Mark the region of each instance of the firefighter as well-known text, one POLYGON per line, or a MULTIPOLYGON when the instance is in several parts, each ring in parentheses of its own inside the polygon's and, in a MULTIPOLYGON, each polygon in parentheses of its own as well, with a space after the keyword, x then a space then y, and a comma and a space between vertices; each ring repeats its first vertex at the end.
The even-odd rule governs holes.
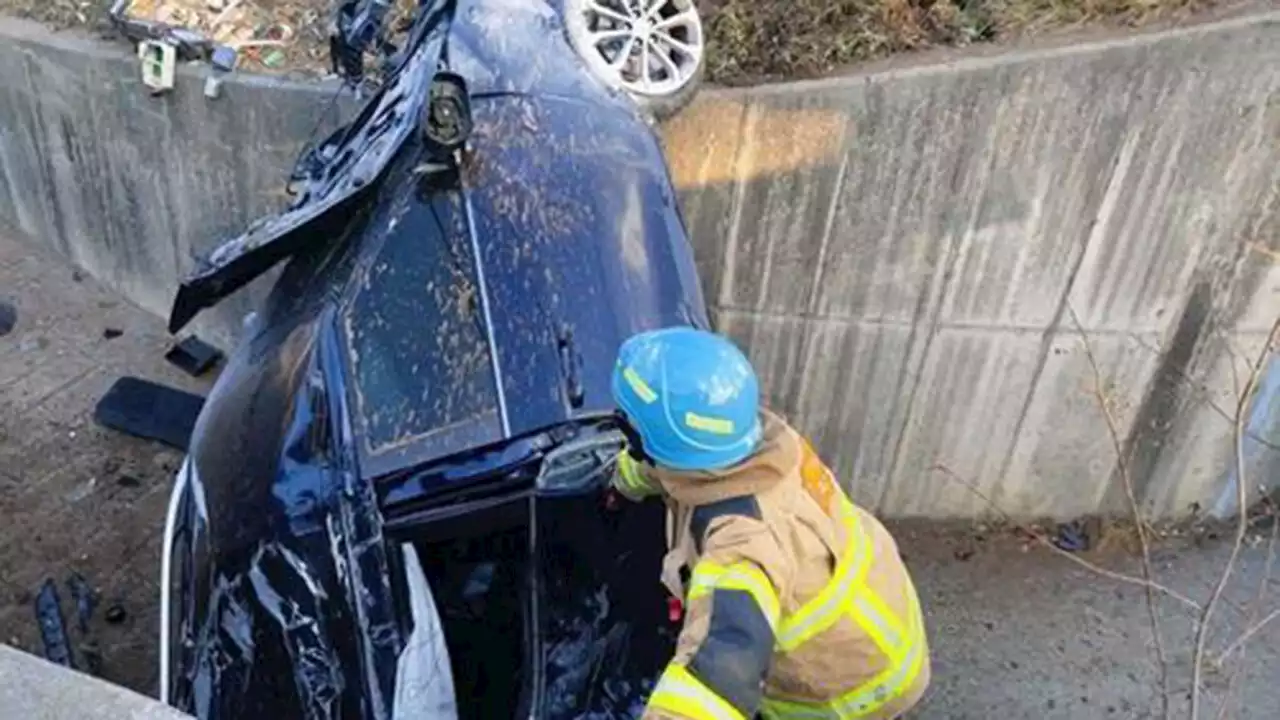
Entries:
POLYGON ((631 501, 660 495, 667 504, 667 551, 661 580, 683 604, 683 625, 675 653, 649 697, 644 718, 712 719, 789 718, 896 718, 917 703, 929 682, 930 668, 925 628, 916 592, 891 535, 870 513, 852 504, 808 442, 778 416, 759 407, 759 385, 752 366, 733 343, 717 335, 686 327, 642 333, 623 343, 611 385, 629 447, 619 458, 613 488, 631 501))

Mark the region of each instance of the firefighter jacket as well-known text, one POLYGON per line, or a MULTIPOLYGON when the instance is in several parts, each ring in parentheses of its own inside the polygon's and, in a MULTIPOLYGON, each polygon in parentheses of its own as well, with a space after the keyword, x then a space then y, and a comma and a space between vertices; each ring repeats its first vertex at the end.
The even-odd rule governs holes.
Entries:
POLYGON ((925 629, 916 592, 891 535, 872 515, 852 503, 807 442, 777 416, 765 412, 762 444, 753 456, 739 465, 718 472, 676 472, 640 463, 623 454, 613 485, 631 500, 660 494, 667 503, 667 554, 661 579, 685 604, 684 622, 675 654, 650 695, 644 719, 716 720, 765 718, 894 718, 918 703, 929 681, 930 667, 925 629))

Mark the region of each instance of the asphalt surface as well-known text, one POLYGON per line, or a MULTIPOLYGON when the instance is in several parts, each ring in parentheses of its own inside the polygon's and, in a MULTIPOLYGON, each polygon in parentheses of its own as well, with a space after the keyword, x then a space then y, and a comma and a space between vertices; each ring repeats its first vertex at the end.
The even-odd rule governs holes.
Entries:
POLYGON ((12 329, 0 338, 0 641, 37 653, 41 646, 32 602, 46 579, 55 580, 73 645, 101 657, 101 677, 152 695, 156 680, 157 591, 160 537, 173 473, 181 458, 177 452, 95 426, 90 415, 97 401, 120 375, 133 375, 200 392, 205 384, 191 379, 162 360, 169 341, 160 321, 72 270, 68 264, 0 236, 0 303, 12 307, 16 316, 12 329), (85 636, 77 631, 75 606, 66 580, 76 572, 95 588, 100 599, 85 636))
MULTIPOLYGON (((0 640, 37 654, 41 647, 33 607, 34 597, 47 577, 56 581, 77 652, 95 648, 101 677, 151 695, 155 684, 158 551, 168 491, 178 453, 94 426, 92 406, 118 376, 129 374, 200 392, 208 388, 167 365, 162 357, 169 341, 159 320, 132 306, 58 259, 0 236, 0 321, 4 302, 16 309, 14 327, 0 335, 0 640), (75 571, 97 589, 101 601, 89 624, 88 640, 78 630, 66 580, 75 571), (121 623, 105 621, 111 605, 125 611, 121 623)), ((1159 665, 1152 646, 1145 589, 1102 577, 1006 533, 914 522, 892 525, 924 601, 934 660, 934 686, 915 717, 928 719, 1035 718, 1161 718, 1159 665)), ((1231 674, 1237 669, 1230 718, 1276 718, 1280 710, 1280 620, 1266 626, 1222 668, 1207 662, 1200 718, 1215 718, 1231 674)), ((1210 658, 1232 642, 1255 620, 1280 607, 1280 582, 1267 579, 1269 524, 1252 527, 1238 567, 1209 632, 1210 658)), ((1152 558, 1160 582, 1199 603, 1208 596, 1230 549, 1224 539, 1164 539, 1152 558)), ((1172 717, 1187 717, 1195 615, 1176 600, 1158 602, 1170 679, 1172 717)), ((1140 573, 1133 556, 1118 548, 1079 556, 1114 570, 1140 573)))

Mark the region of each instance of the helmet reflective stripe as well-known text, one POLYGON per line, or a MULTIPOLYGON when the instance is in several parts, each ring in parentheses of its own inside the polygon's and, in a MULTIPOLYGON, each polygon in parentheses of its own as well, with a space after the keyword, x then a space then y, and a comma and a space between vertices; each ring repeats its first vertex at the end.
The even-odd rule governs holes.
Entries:
POLYGON ((657 400, 657 395, 650 387, 636 372, 633 368, 627 367, 623 372, 623 377, 634 391, 637 396, 646 404, 651 404, 657 400))
POLYGON ((732 342, 715 334, 691 328, 671 328, 639 334, 625 342, 620 350, 612 384, 616 402, 640 437, 646 453, 658 464, 676 470, 715 470, 739 463, 754 451, 761 438, 758 382, 749 361, 732 342))
POLYGON ((732 435, 734 431, 734 423, 730 420, 699 415, 693 412, 687 412, 685 418, 685 422, 688 427, 713 433, 723 435, 732 435))

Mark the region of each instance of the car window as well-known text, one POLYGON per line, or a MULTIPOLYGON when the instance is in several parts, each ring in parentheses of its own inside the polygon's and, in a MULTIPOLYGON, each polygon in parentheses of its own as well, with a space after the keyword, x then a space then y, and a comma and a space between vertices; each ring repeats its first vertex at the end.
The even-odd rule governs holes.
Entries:
POLYGON ((384 232, 383 247, 357 281, 357 294, 345 318, 351 366, 355 377, 357 410, 367 436, 367 448, 373 452, 401 445, 432 432, 447 430, 497 413, 497 398, 489 351, 460 195, 453 191, 440 191, 430 198, 419 197, 419 184, 411 181, 387 183, 401 196, 380 204, 382 208, 370 221, 369 234, 384 232))

